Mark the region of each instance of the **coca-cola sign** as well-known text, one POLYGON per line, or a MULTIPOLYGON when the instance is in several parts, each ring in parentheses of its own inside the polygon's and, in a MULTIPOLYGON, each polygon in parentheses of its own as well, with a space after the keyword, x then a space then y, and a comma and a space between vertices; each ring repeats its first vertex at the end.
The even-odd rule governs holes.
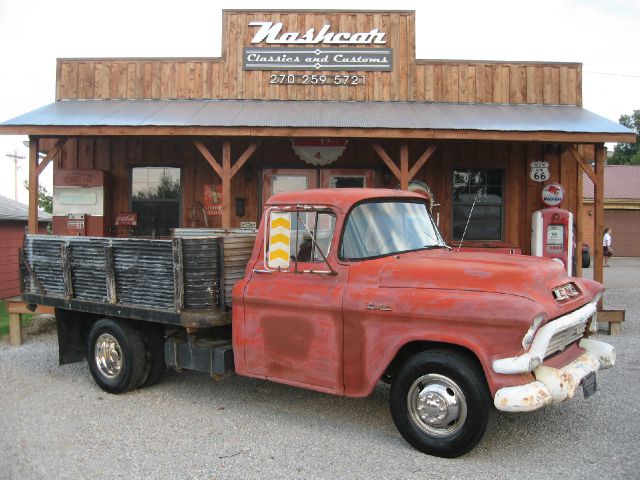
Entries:
POLYGON ((124 212, 116 214, 115 221, 115 226, 137 226, 138 220, 138 214, 135 212, 124 212))

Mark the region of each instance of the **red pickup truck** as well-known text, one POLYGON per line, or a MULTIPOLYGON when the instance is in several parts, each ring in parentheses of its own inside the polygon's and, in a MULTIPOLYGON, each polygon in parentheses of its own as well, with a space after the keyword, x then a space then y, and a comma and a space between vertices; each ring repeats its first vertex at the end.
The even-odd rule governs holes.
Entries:
POLYGON ((595 371, 615 364, 614 347, 588 337, 596 330, 596 305, 604 290, 598 282, 568 276, 560 264, 550 260, 518 255, 459 253, 444 244, 423 197, 409 192, 367 189, 320 189, 274 195, 266 205, 258 232, 176 230, 172 240, 120 239, 27 235, 21 257, 24 301, 56 307, 61 364, 87 359, 93 378, 102 389, 116 394, 158 382, 166 367, 204 371, 216 376, 238 374, 348 397, 367 397, 379 381, 390 383, 390 412, 401 435, 418 451, 451 458, 468 452, 483 438, 492 406, 505 412, 526 412, 570 399, 581 385, 585 397, 596 391, 595 371))

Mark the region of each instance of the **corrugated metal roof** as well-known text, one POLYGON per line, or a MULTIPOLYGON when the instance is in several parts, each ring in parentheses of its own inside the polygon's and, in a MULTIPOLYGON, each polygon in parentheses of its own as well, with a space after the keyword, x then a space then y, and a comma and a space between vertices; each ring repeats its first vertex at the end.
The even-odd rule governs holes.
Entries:
POLYGON ((240 100, 66 100, 56 102, 4 122, 0 126, 44 126, 95 127, 106 126, 129 127, 217 127, 326 128, 457 130, 512 132, 546 132, 628 134, 633 131, 577 106, 473 104, 450 104, 415 102, 294 101, 240 100))
MULTIPOLYGON (((0 195, 0 221, 28 221, 28 206, 24 204, 15 201, 9 198, 0 195)), ((52 215, 39 209, 38 216, 39 221, 51 221, 52 215)))
MULTIPOLYGON (((618 199, 621 200, 640 200, 640 166, 630 165, 606 165, 604 171, 604 200, 611 200, 618 199)), ((588 175, 583 175, 583 197, 586 199, 594 199, 594 187, 588 175)))

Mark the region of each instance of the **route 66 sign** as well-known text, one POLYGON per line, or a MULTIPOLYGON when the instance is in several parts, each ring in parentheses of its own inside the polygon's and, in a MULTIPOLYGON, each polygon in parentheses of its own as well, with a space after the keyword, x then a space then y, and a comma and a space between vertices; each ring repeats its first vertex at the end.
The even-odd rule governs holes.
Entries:
POLYGON ((534 161, 530 163, 530 176, 531 180, 538 182, 544 182, 550 178, 549 165, 548 161, 534 161))

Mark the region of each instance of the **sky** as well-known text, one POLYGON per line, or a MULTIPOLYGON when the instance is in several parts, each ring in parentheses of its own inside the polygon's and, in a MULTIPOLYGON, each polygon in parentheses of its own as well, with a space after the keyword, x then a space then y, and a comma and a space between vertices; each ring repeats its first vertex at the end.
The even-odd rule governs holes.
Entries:
MULTIPOLYGON (((314 8, 326 10, 416 10, 416 58, 434 59, 579 62, 583 64, 583 107, 616 122, 621 115, 640 108, 640 43, 636 40, 640 21, 640 0, 539 0, 526 2, 514 0, 433 0, 384 2, 377 0, 325 0, 316 3, 285 0, 270 0, 269 9, 287 9, 314 8)), ((223 9, 265 9, 265 3, 256 1, 158 0, 0 0, 0 122, 55 101, 55 76, 56 58, 81 57, 212 57, 220 55, 221 37, 221 13, 223 9)), ((26 203, 28 198, 22 182, 28 177, 26 137, 0 135, 0 195, 14 198, 14 161, 5 155, 16 153, 26 158, 19 161, 18 180, 19 201, 26 203)), ((41 177, 41 184, 51 192, 52 168, 50 164, 41 177)))

